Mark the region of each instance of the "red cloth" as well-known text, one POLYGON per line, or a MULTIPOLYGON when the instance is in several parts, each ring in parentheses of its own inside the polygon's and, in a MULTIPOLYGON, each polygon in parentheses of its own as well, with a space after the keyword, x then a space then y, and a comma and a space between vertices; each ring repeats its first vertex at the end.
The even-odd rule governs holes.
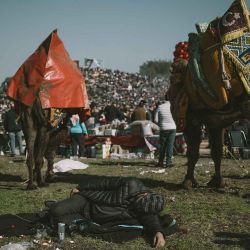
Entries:
POLYGON ((40 97, 42 108, 73 108, 88 107, 88 98, 84 79, 80 71, 77 67, 74 61, 70 59, 69 55, 65 49, 63 43, 57 35, 57 31, 53 31, 42 43, 38 48, 21 66, 11 80, 6 94, 11 98, 28 106, 32 105, 37 95, 40 97))
POLYGON ((107 138, 108 137, 111 139, 111 143, 126 147, 144 147, 145 145, 145 141, 143 137, 138 136, 134 136, 126 135, 128 136, 85 136, 85 145, 92 145, 97 143, 98 142, 105 143, 105 141, 107 138))
POLYGON ((126 136, 114 136, 110 137, 111 139, 112 144, 115 144, 127 147, 143 147, 145 146, 145 142, 144 138, 140 136, 128 135, 126 136))

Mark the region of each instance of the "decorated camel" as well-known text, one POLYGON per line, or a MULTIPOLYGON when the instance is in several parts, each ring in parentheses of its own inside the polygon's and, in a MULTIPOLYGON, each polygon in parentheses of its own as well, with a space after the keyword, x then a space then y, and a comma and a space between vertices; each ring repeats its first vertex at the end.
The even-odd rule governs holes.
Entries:
POLYGON ((7 96, 15 101, 18 107, 26 143, 27 157, 26 162, 28 169, 28 182, 27 189, 33 189, 47 185, 46 181, 50 178, 53 172, 53 161, 56 148, 66 137, 68 133, 66 124, 67 114, 69 114, 74 110, 81 110, 88 105, 88 99, 83 76, 74 61, 71 60, 62 42, 58 36, 57 31, 53 31, 42 43, 34 53, 25 61, 12 78, 7 89, 7 96), (48 161, 48 167, 45 178, 44 177, 41 170, 44 162, 44 156, 48 161))
POLYGON ((174 53, 175 57, 172 67, 169 92, 173 115, 177 125, 177 129, 185 133, 187 144, 187 172, 183 184, 185 188, 197 187, 198 183, 195 179, 194 172, 195 166, 199 158, 199 149, 201 141, 201 127, 203 124, 208 128, 211 151, 211 156, 214 162, 215 169, 215 173, 212 179, 208 182, 208 186, 215 187, 222 187, 225 185, 221 173, 221 163, 223 147, 223 128, 227 127, 240 118, 250 119, 250 25, 248 11, 243 0, 236 0, 222 17, 218 18, 206 25, 197 25, 197 29, 198 33, 193 33, 189 34, 189 41, 177 44, 176 49, 174 53))

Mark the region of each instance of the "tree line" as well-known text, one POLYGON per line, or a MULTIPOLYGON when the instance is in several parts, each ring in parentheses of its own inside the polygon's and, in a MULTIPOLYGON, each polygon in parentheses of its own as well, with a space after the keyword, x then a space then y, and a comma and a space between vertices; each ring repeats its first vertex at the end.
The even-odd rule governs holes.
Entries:
POLYGON ((173 61, 163 60, 151 60, 142 64, 139 69, 140 74, 148 76, 151 79, 158 76, 161 76, 165 78, 169 78, 170 73, 170 69, 172 62, 173 61))

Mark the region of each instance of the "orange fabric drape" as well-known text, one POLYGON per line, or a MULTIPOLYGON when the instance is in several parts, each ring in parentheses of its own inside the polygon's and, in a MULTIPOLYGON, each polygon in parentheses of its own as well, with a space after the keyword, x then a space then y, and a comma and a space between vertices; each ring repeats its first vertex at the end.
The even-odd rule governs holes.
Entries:
POLYGON ((84 78, 74 61, 70 59, 70 56, 64 47, 63 43, 57 35, 57 31, 53 31, 42 43, 38 48, 21 66, 12 78, 8 87, 7 94, 9 97, 28 106, 32 105, 36 97, 39 96, 43 108, 69 108, 88 107, 88 98, 84 78))

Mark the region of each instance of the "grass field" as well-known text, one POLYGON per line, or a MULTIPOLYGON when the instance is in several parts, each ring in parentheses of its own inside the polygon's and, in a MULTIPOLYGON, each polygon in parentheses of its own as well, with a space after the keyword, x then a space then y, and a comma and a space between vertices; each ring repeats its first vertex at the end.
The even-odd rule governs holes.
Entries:
MULTIPOLYGON (((0 160, 0 214, 16 213, 28 213, 37 212, 44 208, 44 200, 65 198, 73 187, 84 180, 94 176, 135 176, 139 178, 149 187, 165 196, 166 202, 165 212, 172 214, 181 226, 187 229, 187 233, 178 233, 167 238, 167 246, 163 249, 210 249, 250 249, 250 159, 240 162, 230 159, 223 159, 222 169, 228 187, 221 189, 210 189, 205 186, 213 174, 213 165, 210 158, 203 156, 199 161, 200 165, 196 169, 196 177, 201 186, 190 191, 184 190, 180 184, 185 176, 186 168, 185 164, 186 158, 182 156, 175 156, 175 167, 167 170, 163 173, 153 173, 155 161, 146 160, 113 160, 91 159, 83 160, 90 165, 86 170, 78 170, 57 174, 56 180, 48 187, 31 191, 26 190, 27 169, 23 158, 3 156, 0 160)), ((52 243, 49 247, 38 244, 34 245, 35 249, 77 249, 150 249, 150 245, 146 243, 142 238, 120 245, 105 242, 87 237, 76 235, 66 239, 63 244, 56 243, 56 239, 52 237, 52 243)), ((25 240, 32 240, 31 236, 20 238, 0 238, 0 247, 10 242, 19 242, 25 240)))

